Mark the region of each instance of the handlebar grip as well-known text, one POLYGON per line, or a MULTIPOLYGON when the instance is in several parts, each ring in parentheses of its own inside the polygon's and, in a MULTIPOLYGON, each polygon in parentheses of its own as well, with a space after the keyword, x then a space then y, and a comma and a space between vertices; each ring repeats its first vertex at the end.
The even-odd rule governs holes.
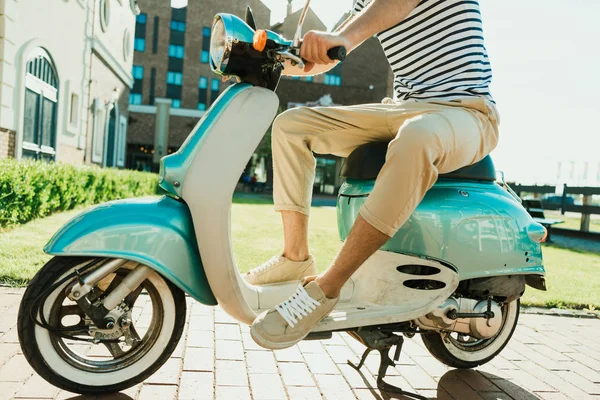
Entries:
POLYGON ((330 59, 335 60, 344 61, 346 57, 347 53, 346 48, 343 46, 338 46, 328 50, 327 54, 330 59))

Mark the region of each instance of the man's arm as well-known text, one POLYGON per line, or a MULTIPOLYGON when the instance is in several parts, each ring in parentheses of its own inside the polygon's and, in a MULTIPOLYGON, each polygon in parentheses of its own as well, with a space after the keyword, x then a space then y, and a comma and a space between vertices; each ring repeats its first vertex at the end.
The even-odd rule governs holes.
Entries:
MULTIPOLYGON (((418 4, 422 0, 373 0, 362 12, 346 21, 337 32, 331 33, 312 31, 307 32, 303 39, 301 49, 301 57, 307 60, 303 75, 313 75, 327 71, 335 66, 335 61, 330 59, 327 55, 328 50, 337 46, 344 46, 349 53, 370 37, 395 25, 404 20, 418 4)), ((285 73, 289 75, 291 71, 285 73)))

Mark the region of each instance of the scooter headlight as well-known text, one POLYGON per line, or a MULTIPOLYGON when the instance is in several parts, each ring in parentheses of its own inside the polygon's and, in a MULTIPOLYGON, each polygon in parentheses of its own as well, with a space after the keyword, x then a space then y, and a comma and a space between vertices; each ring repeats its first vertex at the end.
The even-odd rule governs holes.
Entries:
POLYGON ((221 74, 225 72, 231 49, 231 38, 228 38, 223 19, 219 15, 214 20, 211 36, 210 50, 211 66, 214 72, 221 74))

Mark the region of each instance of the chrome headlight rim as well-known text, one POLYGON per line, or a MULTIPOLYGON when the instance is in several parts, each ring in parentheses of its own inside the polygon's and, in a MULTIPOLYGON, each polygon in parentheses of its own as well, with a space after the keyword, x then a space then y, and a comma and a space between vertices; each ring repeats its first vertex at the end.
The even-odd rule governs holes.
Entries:
POLYGON ((233 38, 229 30, 226 22, 222 15, 219 14, 215 16, 211 30, 211 43, 209 51, 209 57, 211 68, 214 72, 220 75, 226 75, 225 73, 231 54, 233 43, 233 38), (220 22, 223 26, 223 53, 218 66, 215 62, 213 55, 216 50, 213 47, 215 40, 220 40, 214 38, 214 32, 216 27, 220 22))

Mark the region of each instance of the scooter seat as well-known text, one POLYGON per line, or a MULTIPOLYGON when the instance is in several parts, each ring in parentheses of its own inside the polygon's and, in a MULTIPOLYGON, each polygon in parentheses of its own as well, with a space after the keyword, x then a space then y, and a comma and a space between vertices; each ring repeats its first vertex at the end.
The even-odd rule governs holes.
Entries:
MULTIPOLYGON (((341 176, 350 179, 374 180, 378 174, 384 165, 388 144, 387 142, 373 142, 359 146, 349 155, 341 169, 341 176)), ((438 179, 453 179, 464 180, 487 181, 496 181, 496 171, 490 155, 476 163, 446 174, 439 175, 438 179)))

